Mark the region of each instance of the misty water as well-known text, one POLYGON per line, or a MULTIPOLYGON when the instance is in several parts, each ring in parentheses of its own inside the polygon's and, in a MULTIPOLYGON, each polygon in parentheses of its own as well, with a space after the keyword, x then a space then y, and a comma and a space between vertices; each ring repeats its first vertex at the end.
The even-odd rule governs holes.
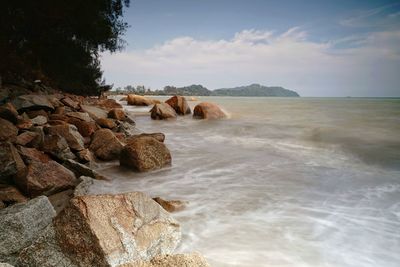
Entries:
MULTIPOLYGON (((219 104, 229 115, 229 119, 214 121, 193 120, 190 116, 180 117, 175 121, 152 121, 148 115, 143 115, 149 108, 126 107, 128 111, 137 114, 135 120, 138 128, 145 132, 163 132, 166 136, 166 144, 171 152, 173 160, 172 167, 149 173, 140 174, 120 169, 117 162, 101 165, 101 172, 114 179, 110 182, 98 181, 92 189, 92 193, 114 193, 134 191, 143 191, 154 197, 184 200, 190 202, 186 209, 173 215, 182 225, 183 240, 177 252, 200 251, 212 266, 298 266, 326 266, 383 267, 400 266, 400 99, 314 98, 261 98, 199 97, 203 101, 210 101, 219 104)), ((199 102, 189 102, 192 107, 199 102)))

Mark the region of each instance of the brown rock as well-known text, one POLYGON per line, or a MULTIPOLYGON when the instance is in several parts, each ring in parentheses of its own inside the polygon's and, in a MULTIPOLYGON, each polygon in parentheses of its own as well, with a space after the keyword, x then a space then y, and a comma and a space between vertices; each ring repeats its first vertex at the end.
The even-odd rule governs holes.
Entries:
POLYGON ((16 143, 18 145, 26 146, 36 138, 38 137, 38 133, 29 131, 26 131, 17 136, 15 144, 16 143))
POLYGON ((13 105, 9 102, 1 106, 0 107, 0 118, 6 119, 14 124, 16 124, 18 120, 18 113, 13 105))
POLYGON ((62 137, 58 135, 46 135, 44 138, 43 143, 41 149, 45 152, 62 161, 64 161, 70 159, 75 159, 75 156, 71 151, 66 140, 62 137))
POLYGON ((75 118, 79 119, 83 121, 89 122, 93 122, 93 119, 90 117, 88 113, 84 112, 70 112, 66 113, 66 116, 75 118))
POLYGON ((17 123, 16 127, 21 130, 26 130, 30 129, 33 125, 33 124, 30 119, 27 119, 19 118, 17 123))
POLYGON ((193 118, 198 119, 221 119, 226 117, 225 113, 215 104, 207 102, 202 102, 197 105, 194 109, 193 118))
POLYGON ((154 104, 154 100, 147 98, 143 96, 130 94, 130 95, 127 96, 127 103, 128 105, 143 106, 147 106, 152 105, 154 104))
POLYGON ((35 197, 41 195, 45 195, 47 196, 74 187, 77 181, 73 172, 72 172, 63 166, 54 161, 49 161, 44 163, 39 161, 34 160, 29 163, 26 177, 21 177, 15 181, 20 190, 31 197, 35 197))
POLYGON ((108 117, 114 119, 122 121, 126 119, 126 115, 124 111, 122 110, 124 109, 118 108, 113 108, 115 109, 111 109, 108 113, 108 117))
POLYGON ((80 106, 79 108, 79 103, 73 100, 69 97, 65 97, 61 99, 61 102, 67 106, 75 110, 79 110, 80 106))
POLYGON ((159 197, 153 198, 154 202, 155 201, 167 211, 172 213, 173 212, 177 212, 185 209, 187 204, 188 203, 180 200, 165 200, 159 197))
POLYGON ((142 265, 125 265, 119 267, 210 267, 210 266, 202 255, 198 253, 189 253, 188 254, 184 254, 162 255, 158 255, 149 262, 145 263, 142 265))
POLYGON ((110 160, 117 159, 123 147, 122 143, 120 142, 111 130, 107 129, 100 129, 94 133, 92 137, 92 141, 89 148, 94 153, 97 158, 104 160, 110 160))
POLYGON ((50 126, 63 125, 68 125, 68 123, 64 121, 60 120, 49 120, 48 123, 50 126))
POLYGON ((51 159, 48 155, 43 152, 38 150, 35 148, 28 148, 23 146, 19 146, 18 149, 21 156, 25 163, 28 164, 34 161, 45 163, 49 162, 51 159))
POLYGON ((80 134, 84 137, 89 137, 99 128, 95 122, 93 121, 86 121, 71 117, 68 120, 69 123, 76 126, 80 134))
POLYGON ((26 170, 25 165, 19 154, 17 150, 11 143, 2 141, 4 142, 0 142, 0 183, 10 183, 12 177, 16 177, 23 176, 26 170))
POLYGON ((18 130, 10 121, 0 118, 0 141, 15 141, 16 138, 18 133, 18 130))
POLYGON ((128 97, 127 96, 125 96, 123 97, 118 101, 127 101, 128 97))
POLYGON ((57 214, 58 214, 68 205, 70 200, 74 195, 74 190, 72 189, 67 189, 69 190, 62 191, 52 195, 48 197, 49 200, 57 214))
POLYGON ((9 206, 18 203, 22 203, 28 201, 28 197, 27 199, 16 187, 12 186, 0 185, 0 202, 2 202, 7 206, 9 206))
POLYGON ((186 100, 185 97, 181 96, 174 96, 164 102, 166 103, 172 107, 176 112, 179 115, 186 115, 191 113, 191 111, 189 105, 188 105, 186 100))
POLYGON ((109 110, 117 108, 122 108, 122 105, 117 102, 116 100, 112 99, 103 99, 99 101, 97 105, 107 110, 109 110))
POLYGON ((49 117, 48 113, 44 110, 40 109, 42 110, 30 110, 26 111, 26 113, 30 119, 32 119, 38 116, 43 116, 47 118, 49 117))
POLYGON ((92 152, 88 149, 84 149, 76 153, 76 155, 80 161, 84 163, 93 162, 94 160, 94 158, 92 152))
POLYGON ((152 137, 159 141, 160 142, 164 142, 165 138, 165 135, 162 133, 141 133, 143 134, 135 135, 131 136, 126 139, 126 143, 130 143, 133 139, 143 137, 152 137))
POLYGON ((148 261, 158 254, 167 254, 172 252, 180 242, 181 236, 179 224, 166 212, 150 198, 139 192, 121 194, 119 195, 92 195, 78 196, 71 199, 70 203, 54 220, 54 226, 60 246, 70 259, 80 266, 118 266, 139 260, 148 261))
POLYGON ((73 150, 79 151, 85 148, 84 145, 84 141, 82 136, 78 131, 76 126, 72 125, 59 125, 55 126, 51 126, 45 129, 46 134, 57 135, 62 136, 67 142, 70 148, 73 150))
POLYGON ((82 111, 87 112, 90 116, 92 119, 96 120, 99 118, 107 118, 108 116, 108 112, 105 110, 99 107, 94 106, 90 105, 81 105, 81 107, 82 111))
POLYGON ((56 108, 53 114, 58 114, 60 115, 65 114, 65 108, 64 106, 60 106, 56 108))
POLYGON ((68 117, 64 114, 51 114, 49 117, 50 120, 59 120, 67 122, 68 121, 68 117))
POLYGON ((54 107, 46 95, 40 95, 28 94, 26 95, 21 95, 14 99, 12 102, 14 106, 18 111, 33 110, 43 109, 48 110, 54 110, 54 107))
POLYGON ((142 172, 158 169, 162 168, 162 167, 171 165, 171 155, 168 149, 165 145, 154 138, 150 137, 141 137, 139 138, 135 138, 122 149, 120 156, 120 165, 130 168, 137 171, 142 172))
POLYGON ((111 119, 105 118, 100 118, 96 120, 96 123, 99 125, 103 128, 113 129, 114 128, 117 126, 115 122, 111 119))
POLYGON ((176 112, 175 111, 172 107, 165 103, 161 103, 159 104, 155 104, 151 110, 150 109, 151 114, 151 118, 155 120, 171 119, 175 119, 177 116, 176 112))

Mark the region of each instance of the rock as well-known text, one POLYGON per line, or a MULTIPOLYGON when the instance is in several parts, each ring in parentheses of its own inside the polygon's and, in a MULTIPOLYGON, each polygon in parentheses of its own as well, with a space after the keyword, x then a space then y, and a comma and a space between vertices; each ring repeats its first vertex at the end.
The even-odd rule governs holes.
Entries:
POLYGON ((14 267, 14 266, 7 263, 0 263, 0 267, 14 267))
POLYGON ((177 115, 175 111, 172 107, 165 103, 161 103, 159 104, 155 104, 151 110, 150 109, 151 114, 151 118, 155 120, 172 119, 173 119, 177 117, 177 115))
POLYGON ((9 121, 14 124, 16 124, 18 120, 18 113, 13 105, 9 102, 1 106, 0 107, 0 118, 2 118, 9 121))
POLYGON ((174 96, 164 102, 166 103, 172 107, 176 112, 179 115, 184 115, 191 114, 191 111, 189 105, 188 105, 186 100, 185 97, 181 96, 174 96))
MULTIPOLYGON (((188 254, 184 254, 162 255, 158 255, 149 262, 136 265, 130 265, 133 267, 189 267, 210 267, 210 266, 202 255, 198 253, 189 253, 188 254)), ((125 266, 128 267, 128 265, 125 266)))
POLYGON ((162 167, 171 165, 171 155, 168 149, 165 145, 154 138, 150 137, 142 137, 138 138, 135 138, 122 149, 120 156, 120 165, 127 167, 140 172, 148 171, 162 168, 162 167))
POLYGON ((194 109, 193 116, 193 118, 198 119, 221 119, 226 117, 225 113, 215 104, 207 102, 202 102, 197 105, 194 109))
POLYGON ((162 133, 141 133, 143 134, 135 135, 131 136, 126 139, 126 143, 130 143, 133 139, 137 138, 146 137, 150 137, 154 138, 158 141, 160 142, 164 142, 165 138, 165 135, 162 133))
POLYGON ((79 179, 80 183, 76 186, 73 195, 75 196, 79 196, 88 195, 90 187, 94 184, 94 179, 90 177, 85 176, 81 176, 79 179))
POLYGON ((15 181, 19 189, 23 191, 27 196, 35 197, 40 195, 44 195, 48 196, 67 189, 75 187, 77 181, 73 172, 58 163, 54 161, 49 161, 44 163, 39 161, 32 161, 28 166, 27 174, 26 177, 21 177, 15 181))
POLYGON ((36 138, 37 138, 39 134, 35 132, 27 131, 26 131, 17 136, 15 144, 16 143, 18 145, 26 146, 30 143, 36 138))
POLYGON ((101 118, 107 118, 108 116, 108 115, 107 111, 98 107, 89 105, 81 105, 81 107, 82 111, 87 112, 90 116, 91 118, 95 120, 101 118))
POLYGON ((108 113, 108 117, 114 119, 122 121, 126 119, 126 115, 124 111, 122 110, 124 109, 118 108, 113 108, 115 109, 111 109, 108 113))
POLYGON ((72 117, 68 119, 68 121, 69 123, 76 126, 80 134, 84 137, 89 137, 99 128, 93 120, 89 122, 85 121, 75 118, 72 117))
POLYGON ((63 210, 69 203, 70 199, 74 196, 74 190, 72 189, 67 189, 69 190, 62 191, 49 196, 48 197, 48 198, 51 203, 57 214, 63 210))
POLYGON ((0 141, 15 141, 16 138, 18 133, 18 130, 10 121, 0 118, 0 141))
POLYGON ((17 177, 25 175, 26 170, 25 165, 19 154, 17 150, 11 143, 7 142, 0 142, 0 183, 4 183, 6 184, 10 182, 12 177, 17 177))
POLYGON ((127 96, 125 96, 123 97, 118 101, 127 101, 128 97, 127 96))
POLYGON ((47 123, 48 119, 45 117, 40 115, 32 119, 31 118, 31 122, 34 124, 32 125, 43 125, 47 123))
POLYGON ((166 211, 171 212, 177 212, 185 209, 187 204, 188 203, 180 200, 165 200, 159 197, 153 198, 154 202, 155 201, 165 209, 166 211))
POLYGON ((59 125, 55 126, 51 126, 45 129, 45 132, 52 135, 58 135, 64 137, 67 142, 70 148, 74 150, 79 151, 85 148, 84 145, 84 141, 82 136, 78 131, 76 126, 72 125, 59 125))
POLYGON ((84 112, 69 112, 65 114, 67 115, 65 116, 76 118, 83 121, 88 122, 93 122, 94 120, 90 117, 88 113, 84 112))
POLYGON ((35 148, 29 148, 21 146, 18 147, 18 148, 20 155, 21 153, 22 158, 26 164, 28 164, 34 161, 45 163, 49 162, 51 159, 49 156, 41 151, 40 151, 35 148))
POLYGON ((72 199, 67 207, 55 218, 54 223, 57 238, 61 248, 73 261, 81 266, 117 266, 140 260, 148 261, 158 254, 168 254, 175 250, 181 239, 180 225, 153 200, 141 192, 134 192, 125 194, 113 195, 94 195, 78 196, 72 199))
POLYGON ((99 125, 103 128, 113 129, 114 128, 117 126, 115 122, 111 119, 105 118, 100 118, 96 120, 96 123, 99 125))
POLYGON ((50 120, 58 120, 62 121, 67 122, 69 117, 63 114, 51 114, 49 117, 50 120))
POLYGON ((65 97, 61 99, 61 102, 67 106, 75 110, 79 110, 80 107, 78 102, 75 101, 68 97, 65 97))
POLYGON ((62 161, 65 161, 69 159, 74 159, 76 158, 74 154, 71 151, 66 140, 62 137, 58 135, 45 135, 44 139, 41 149, 45 152, 62 161))
POLYGON ((16 188, 14 186, 0 185, 0 202, 2 202, 7 206, 8 206, 19 203, 23 203, 29 200, 16 188))
POLYGON ((54 107, 48 99, 46 95, 36 95, 31 94, 27 95, 21 95, 19 96, 12 102, 15 107, 18 111, 30 110, 34 109, 35 110, 41 109, 48 110, 54 110, 54 107))
POLYGON ((53 114, 58 114, 60 115, 65 114, 65 108, 64 106, 60 106, 56 108, 53 114))
POLYGON ((114 130, 114 131, 122 133, 127 137, 137 134, 138 134, 138 130, 135 127, 135 126, 127 122, 121 122, 114 130))
POLYGON ((154 104, 154 100, 147 98, 143 96, 130 94, 130 95, 127 96, 127 103, 128 105, 143 106, 147 106, 152 105, 154 104))
POLYGON ((55 231, 53 226, 51 223, 43 232, 43 234, 31 245, 23 249, 19 255, 17 263, 17 267, 53 267, 57 266, 68 267, 79 267, 76 265, 62 252, 55 235, 55 231))
POLYGON ((68 123, 64 121, 60 120, 49 120, 48 123, 50 126, 63 125, 68 125, 68 123))
POLYGON ((29 130, 33 125, 33 124, 30 119, 27 119, 19 118, 17 123, 16 126, 18 129, 23 130, 29 130))
POLYGON ((84 163, 89 163, 94 161, 94 157, 90 150, 88 149, 84 149, 82 150, 77 152, 76 155, 79 160, 84 163))
POLYGON ((38 116, 42 116, 47 118, 48 120, 48 116, 49 117, 47 112, 43 110, 27 110, 26 113, 30 119, 32 119, 38 116))
POLYGON ((89 149, 94 153, 97 158, 104 160, 109 160, 118 159, 120 153, 123 147, 122 143, 118 140, 112 131, 108 129, 100 129, 93 134, 91 143, 89 149))
POLYGON ((117 108, 122 108, 122 105, 117 102, 116 100, 112 99, 102 99, 96 104, 99 106, 107 110, 109 110, 117 108))
POLYGON ((8 262, 13 264, 15 262, 19 252, 24 248, 33 243, 41 234, 46 227, 51 223, 52 219, 55 215, 55 212, 51 204, 45 196, 41 196, 24 203, 16 204, 7 208, 0 210, 0 261, 8 262))
POLYGON ((71 160, 67 160, 64 162, 64 166, 66 167, 73 172, 74 172, 77 177, 83 176, 87 176, 95 179, 102 180, 108 180, 107 178, 101 175, 96 171, 87 166, 75 161, 70 159, 71 160))

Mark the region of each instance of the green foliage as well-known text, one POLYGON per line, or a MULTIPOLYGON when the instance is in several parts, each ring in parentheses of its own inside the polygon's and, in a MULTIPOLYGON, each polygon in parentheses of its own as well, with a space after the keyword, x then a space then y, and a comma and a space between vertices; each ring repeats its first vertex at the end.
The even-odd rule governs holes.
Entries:
POLYGON ((70 0, 66 1, 60 0, 26 0, 10 1, 0 1, 1 14, 0 19, 0 74, 5 81, 15 79, 17 74, 26 79, 41 79, 50 82, 54 85, 66 91, 82 94, 97 94, 103 90, 109 89, 102 80, 102 74, 99 61, 99 52, 107 50, 113 52, 123 47, 123 42, 120 38, 128 26, 122 19, 123 6, 129 6, 129 0, 70 0))
POLYGON ((297 97, 299 96, 297 92, 293 91, 280 87, 270 87, 264 86, 257 84, 250 84, 252 85, 232 88, 218 89, 213 91, 212 94, 218 96, 259 96, 280 97, 297 97))

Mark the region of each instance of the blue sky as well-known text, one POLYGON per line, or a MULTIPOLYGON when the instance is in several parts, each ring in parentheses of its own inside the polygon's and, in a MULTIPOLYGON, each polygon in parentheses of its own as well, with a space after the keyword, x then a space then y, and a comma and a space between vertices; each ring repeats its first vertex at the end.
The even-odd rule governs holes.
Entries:
POLYGON ((124 37, 127 42, 125 50, 120 53, 104 55, 102 60, 106 81, 118 86, 143 84, 152 88, 161 88, 166 85, 182 86, 192 84, 202 84, 211 89, 257 83, 268 85, 278 85, 298 91, 303 96, 400 96, 400 1, 353 1, 323 1, 213 0, 132 0, 130 6, 125 12, 124 18, 131 26, 124 37))

